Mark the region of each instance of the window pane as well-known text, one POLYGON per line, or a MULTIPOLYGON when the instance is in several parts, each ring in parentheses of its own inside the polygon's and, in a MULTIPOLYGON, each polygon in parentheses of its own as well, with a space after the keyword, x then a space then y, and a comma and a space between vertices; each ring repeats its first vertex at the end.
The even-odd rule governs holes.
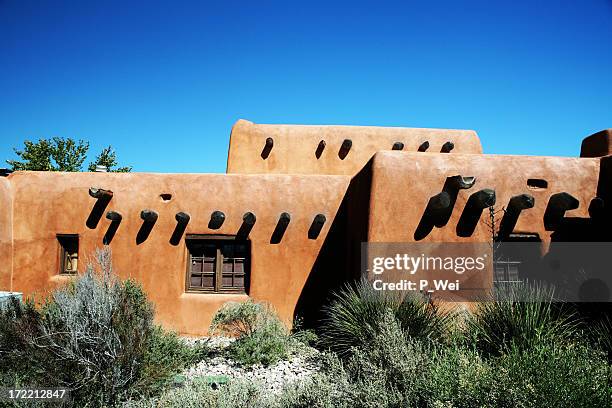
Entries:
POLYGON ((249 245, 248 241, 241 241, 237 242, 232 239, 221 239, 213 237, 209 239, 202 235, 198 235, 191 238, 187 236, 186 243, 190 256, 190 262, 196 261, 196 264, 190 266, 193 275, 189 277, 190 281, 190 287, 197 289, 205 289, 211 291, 215 291, 217 284, 221 289, 230 290, 245 290, 245 284, 248 285, 246 272, 247 258, 249 255, 249 245), (220 252, 222 259, 222 270, 217 272, 217 253, 220 252), (217 276, 222 281, 217 283, 217 276))
POLYGON ((191 271, 194 272, 202 272, 203 259, 201 258, 192 258, 191 261, 191 271))
POLYGON ((192 287, 201 287, 202 285, 202 280, 201 276, 197 275, 199 276, 191 276, 190 285, 192 287))
POLYGON ((214 289, 215 285, 214 283, 215 279, 214 280, 214 275, 204 275, 203 278, 203 282, 202 287, 205 288, 214 289))
POLYGON ((60 263, 60 269, 59 273, 64 273, 73 274, 77 273, 78 265, 78 249, 79 239, 77 235, 71 236, 65 235, 67 236, 61 235, 63 236, 56 236, 60 247, 61 254, 60 263))
POLYGON ((518 265, 516 264, 511 264, 510 266, 509 264, 508 272, 509 280, 513 280, 515 281, 519 279, 518 272, 518 265))
POLYGON ((205 258, 204 259, 204 272, 214 272, 215 268, 215 258, 211 258, 207 257, 205 258))
POLYGON ((230 275, 224 274, 223 276, 222 283, 223 287, 232 287, 233 285, 233 278, 231 274, 230 275))

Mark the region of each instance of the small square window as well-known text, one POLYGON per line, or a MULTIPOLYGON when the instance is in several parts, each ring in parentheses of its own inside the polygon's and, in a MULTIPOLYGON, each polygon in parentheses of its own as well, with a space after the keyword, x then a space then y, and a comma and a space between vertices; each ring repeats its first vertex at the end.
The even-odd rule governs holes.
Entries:
POLYGON ((78 235, 57 235, 57 239, 60 247, 60 265, 59 274, 68 274, 73 275, 77 273, 78 265, 78 255, 79 239, 78 235))
POLYGON ((219 293, 223 292, 238 293, 246 293, 248 289, 248 273, 250 257, 249 241, 238 239, 234 236, 204 235, 187 235, 186 240, 186 245, 189 253, 186 284, 187 291, 210 292, 219 293))

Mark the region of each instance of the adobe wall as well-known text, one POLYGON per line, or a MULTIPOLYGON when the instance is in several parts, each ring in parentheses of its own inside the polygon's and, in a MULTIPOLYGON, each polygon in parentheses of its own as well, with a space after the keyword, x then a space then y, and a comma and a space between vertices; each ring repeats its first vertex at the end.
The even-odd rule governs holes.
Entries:
POLYGON ((476 132, 468 130, 426 129, 391 127, 278 125, 257 124, 244 120, 240 120, 232 127, 227 166, 227 173, 273 173, 296 174, 330 174, 353 175, 360 171, 378 150, 391 150, 394 142, 403 142, 405 151, 416 152, 424 141, 430 143, 427 152, 440 152, 445 143, 452 142, 454 147, 450 154, 463 153, 482 154, 482 148, 476 132), (338 156, 345 138, 352 141, 351 147, 343 160, 338 156), (317 148, 323 139, 325 146, 317 158, 317 148), (266 148, 266 138, 272 138, 272 148, 266 148))
MULTIPOLYGON (((257 220, 251 232, 251 267, 250 296, 255 299, 270 302, 287 322, 291 321, 296 303, 346 191, 350 178, 339 176, 226 175, 199 174, 83 173, 17 172, 8 177, 14 191, 14 270, 13 289, 28 294, 42 294, 50 288, 71 278, 58 275, 59 255, 56 234, 80 234, 79 271, 84 269, 87 255, 100 247, 110 221, 102 217, 96 229, 89 229, 85 224, 96 201, 87 194, 90 186, 112 190, 115 194, 105 211, 113 210, 122 213, 123 219, 110 245, 116 272, 123 278, 132 277, 141 282, 156 307, 158 320, 165 326, 186 334, 206 334, 213 313, 228 300, 246 300, 246 295, 185 293, 187 253, 184 238, 177 247, 168 243, 176 225, 175 214, 182 211, 192 215, 185 234, 236 234, 242 223, 242 215, 249 210, 256 215, 257 220), (146 241, 137 245, 136 237, 143 222, 139 214, 144 208, 159 212, 159 218, 146 241), (280 244, 269 243, 281 212, 291 213, 291 221, 280 244), (317 213, 325 214, 327 220, 318 238, 309 240, 306 233, 317 213), (213 210, 223 211, 227 218, 220 229, 212 230, 207 227, 213 210), (172 194, 172 200, 164 203, 160 197, 162 193, 172 194)), ((2 264, 2 275, 6 276, 6 268, 2 264)), ((0 200, 5 200, 6 194, 0 194, 0 200)), ((0 289, 7 288, 6 280, 0 289)))
POLYGON ((13 198, 10 182, 5 177, 0 177, 0 290, 10 291, 12 289, 11 285, 12 263, 12 196, 13 198))
POLYGON ((550 241, 553 231, 546 231, 543 220, 545 211, 550 197, 553 193, 567 192, 579 200, 579 208, 566 212, 566 217, 589 218, 588 208, 591 200, 596 196, 600 167, 600 159, 496 155, 453 155, 421 154, 397 152, 380 152, 374 156, 368 240, 372 242, 490 242, 490 233, 485 224, 480 222, 472 235, 468 237, 458 237, 456 227, 467 200, 472 193, 485 188, 495 189, 496 195, 496 208, 506 207, 512 196, 527 193, 535 197, 535 204, 533 208, 522 211, 514 231, 538 233, 543 241, 550 241), (471 189, 460 190, 450 218, 444 227, 435 227, 424 237, 415 238, 415 233, 431 197, 441 192, 446 178, 454 175, 475 176, 477 181, 471 189), (528 186, 528 179, 541 179, 549 183, 546 189, 535 189, 528 186))

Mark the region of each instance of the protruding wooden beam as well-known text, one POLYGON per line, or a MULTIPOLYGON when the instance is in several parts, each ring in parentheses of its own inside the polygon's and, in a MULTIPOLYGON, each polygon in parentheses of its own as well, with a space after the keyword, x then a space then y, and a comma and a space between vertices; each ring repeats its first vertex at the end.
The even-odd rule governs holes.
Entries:
POLYGON ((225 220, 225 215, 222 211, 216 210, 211 214, 211 217, 208 226, 211 229, 219 229, 223 224, 225 220))
POLYGON ((551 195, 544 216, 544 223, 545 229, 549 231, 557 229, 564 217, 566 211, 572 210, 578 208, 579 204, 579 201, 567 192, 562 192, 551 195))
POLYGON ((90 196, 96 199, 95 203, 86 221, 86 226, 91 229, 95 229, 97 226, 113 196, 113 191, 107 190, 97 187, 90 187, 88 192, 90 196))
POLYGON ((498 235, 498 239, 502 240, 509 236, 513 231, 520 215, 523 210, 533 208, 535 204, 535 198, 529 194, 521 194, 512 197, 509 202, 500 224, 498 235))
POLYGON ((175 217, 177 224, 169 241, 171 245, 175 246, 179 245, 179 244, 188 224, 190 220, 190 214, 183 212, 177 212, 175 217))
POLYGON ((122 219, 122 215, 119 213, 115 211, 110 211, 106 213, 106 218, 112 221, 116 222, 120 222, 122 219))
POLYGON ((154 223, 157 221, 158 217, 158 213, 152 210, 148 209, 144 209, 143 211, 142 209, 140 216, 143 221, 150 223, 154 223))
POLYGON ((136 244, 139 245, 145 242, 150 234, 158 218, 158 213, 149 209, 145 209, 141 211, 140 217, 144 221, 137 234, 136 239, 136 244))
POLYGON ((326 144, 325 140, 321 140, 318 145, 316 150, 315 153, 316 158, 319 159, 321 156, 326 146, 326 144))
POLYGON ((286 212, 282 212, 280 216, 270 241, 271 244, 276 244, 280 243, 288 226, 290 222, 291 218, 290 214, 286 212))
POLYGON ((250 212, 246 212, 243 216, 243 222, 248 225, 254 225, 256 221, 256 217, 254 213, 250 212))
POLYGON ((430 143, 427 141, 425 141, 419 146, 418 151, 421 152, 425 152, 430 147, 430 143))
POLYGON ((458 175, 452 176, 447 178, 448 186, 452 188, 457 190, 464 189, 470 189, 474 185, 476 181, 476 177, 472 176, 465 176, 458 175))
POLYGON ((344 140, 340 148, 338 155, 342 160, 347 156, 352 146, 352 140, 350 139, 344 139, 344 140))
POLYGON ((187 224, 190 220, 190 216, 188 213, 182 212, 178 212, 175 216, 175 218, 178 224, 187 224))
POLYGON ((273 147, 274 143, 274 141, 272 137, 267 137, 266 140, 264 147, 261 153, 261 156, 264 160, 267 159, 273 147))
POLYGON ((430 198, 428 205, 429 208, 434 211, 440 211, 448 209, 451 203, 451 198, 447 191, 443 191, 430 198))
POLYGON ((603 199, 599 197, 594 197, 591 201, 588 208, 589 216, 593 219, 600 219, 605 213, 605 203, 603 199))
POLYGON ((243 221, 237 233, 237 237, 243 239, 247 239, 253 227, 256 222, 256 217, 254 213, 250 212, 246 212, 243 216, 243 221))
POLYGON ((405 143, 397 141, 399 142, 395 142, 392 147, 392 150, 398 150, 400 151, 404 149, 404 144, 405 143))
POLYGON ((472 207, 477 210, 481 210, 495 205, 496 201, 496 195, 494 190, 490 189, 482 189, 472 194, 468 200, 468 204, 471 200, 472 202, 471 208, 472 207))
POLYGON ((112 220, 104 236, 102 241, 104 245, 110 245, 117 231, 122 220, 122 215, 115 211, 110 211, 105 214, 107 219, 112 220))
POLYGON ((447 143, 444 143, 441 149, 442 154, 443 153, 447 153, 451 152, 454 148, 455 147, 453 142, 449 141, 445 142, 447 143))
POLYGON ((464 237, 468 237, 472 235, 476 227, 484 209, 495 205, 496 199, 495 191, 491 189, 482 189, 472 194, 469 198, 458 222, 456 229, 458 236, 464 237))
POLYGON ((107 190, 97 187, 90 187, 89 190, 89 195, 94 198, 99 199, 105 199, 110 200, 113 196, 113 192, 109 190, 107 190))
POLYGON ((313 240, 317 239, 326 221, 326 218, 324 214, 317 214, 314 218, 308 232, 308 238, 313 240))

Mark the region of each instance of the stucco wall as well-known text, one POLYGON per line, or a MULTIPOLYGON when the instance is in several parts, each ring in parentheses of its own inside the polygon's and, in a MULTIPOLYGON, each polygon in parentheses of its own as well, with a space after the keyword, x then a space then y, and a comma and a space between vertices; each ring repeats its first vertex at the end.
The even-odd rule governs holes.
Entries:
POLYGON ((115 195, 106 209, 121 212, 123 219, 110 246, 116 271, 122 277, 131 277, 141 281, 157 309, 157 319, 167 327, 189 334, 204 334, 208 328, 212 314, 226 301, 247 299, 242 295, 185 293, 187 252, 183 239, 177 247, 168 243, 176 225, 175 214, 181 210, 192 215, 185 234, 236 234, 242 222, 242 215, 248 211, 255 213, 257 220, 250 234, 252 244, 250 294, 253 298, 271 302, 284 320, 291 322, 295 305, 348 186, 349 178, 340 176, 228 175, 188 174, 144 174, 16 172, 9 177, 15 193, 14 214, 15 271, 13 289, 28 294, 40 294, 69 278, 58 276, 59 257, 56 233, 80 234, 79 271, 85 267, 87 257, 99 246, 110 222, 103 217, 95 230, 89 229, 85 223, 95 202, 88 194, 88 187, 95 186, 111 190, 115 195), (136 237, 142 223, 139 212, 146 208, 158 211, 159 218, 145 243, 137 244, 136 237), (280 244, 271 244, 270 239, 281 212, 289 212, 292 219, 280 244), (325 214, 327 220, 317 240, 308 239, 307 232, 317 213, 325 214), (209 230, 208 223, 213 210, 224 211, 227 220, 219 230, 209 230), (164 203, 160 197, 162 193, 172 194, 172 200, 164 203))
POLYGON ((0 290, 11 291, 12 257, 12 192, 11 185, 8 179, 4 177, 0 177, 0 290))
POLYGON ((524 193, 531 194, 535 199, 535 207, 522 211, 514 231, 539 233, 543 241, 550 240, 552 231, 545 231, 543 219, 550 196, 555 193, 568 192, 580 201, 579 208, 567 212, 566 217, 587 217, 590 200, 596 196, 600 164, 598 159, 496 155, 454 155, 420 154, 396 152, 379 152, 374 158, 368 240, 374 242, 415 242, 415 232, 430 198, 441 191, 447 177, 456 175, 475 176, 477 181, 471 189, 460 190, 450 219, 443 228, 435 228, 421 240, 427 242, 488 242, 491 236, 483 222, 479 223, 473 235, 469 237, 457 236, 456 227, 469 195, 485 187, 496 190, 496 208, 501 208, 507 205, 512 196, 524 193), (533 189, 528 187, 527 180, 533 178, 548 181, 547 189, 533 189))
POLYGON ((232 128, 227 167, 227 173, 274 173, 297 174, 334 174, 353 175, 360 171, 378 150, 391 150, 395 142, 404 142, 404 151, 416 152, 421 144, 427 140, 430 145, 427 152, 439 152, 444 144, 449 141, 454 143, 454 149, 448 154, 465 153, 482 154, 482 148, 476 132, 469 130, 426 129, 389 127, 347 126, 317 126, 256 124, 240 119, 232 128), (352 146, 343 161, 338 154, 344 139, 352 139, 352 146), (273 145, 266 159, 261 157, 268 137, 273 138, 273 145), (318 159, 315 154, 322 139, 327 144, 318 159))

